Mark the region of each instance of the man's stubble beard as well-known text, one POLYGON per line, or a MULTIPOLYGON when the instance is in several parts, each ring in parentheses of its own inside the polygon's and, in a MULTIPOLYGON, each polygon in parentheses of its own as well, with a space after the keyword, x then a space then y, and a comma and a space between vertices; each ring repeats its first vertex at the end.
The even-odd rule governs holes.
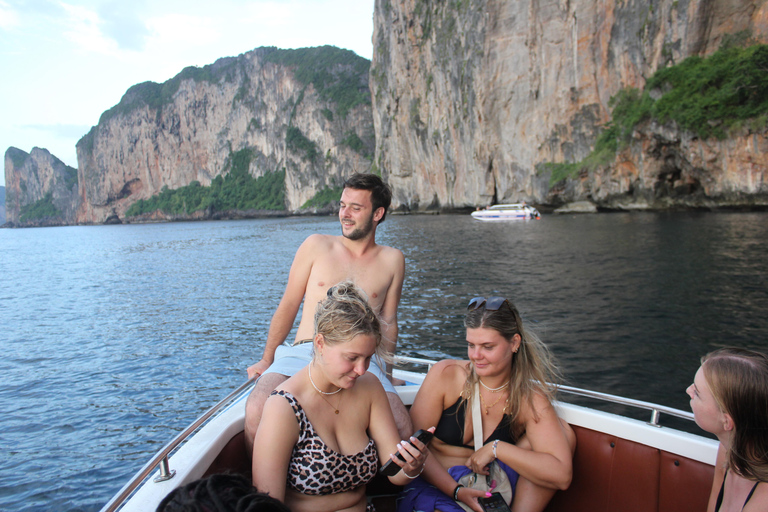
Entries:
POLYGON ((366 237, 373 229, 373 216, 371 216, 368 221, 363 227, 355 229, 351 233, 347 234, 342 230, 342 235, 348 239, 354 241, 362 239, 366 237))

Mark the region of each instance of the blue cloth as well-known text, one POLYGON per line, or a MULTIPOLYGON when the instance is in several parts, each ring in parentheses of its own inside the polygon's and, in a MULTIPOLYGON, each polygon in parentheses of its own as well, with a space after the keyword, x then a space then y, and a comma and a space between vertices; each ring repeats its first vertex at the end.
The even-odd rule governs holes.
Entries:
MULTIPOLYGON (((313 353, 313 344, 312 341, 294 345, 281 345, 276 349, 274 363, 262 374, 275 373, 290 377, 294 375, 304 368, 312 359, 313 353)), ((386 392, 392 393, 396 393, 395 388, 387 377, 385 371, 381 369, 384 366, 382 361, 377 357, 373 357, 369 366, 368 371, 377 377, 386 392)))
MULTIPOLYGON (((431 512, 437 510, 444 512, 465 512, 463 508, 449 496, 445 494, 425 480, 419 477, 405 486, 397 501, 397 512, 431 512)), ((502 462, 498 460, 496 461, 509 477, 510 483, 514 493, 519 476, 517 472, 502 462)), ((463 476, 472 472, 469 468, 463 465, 459 465, 448 468, 448 473, 457 481, 463 476)))

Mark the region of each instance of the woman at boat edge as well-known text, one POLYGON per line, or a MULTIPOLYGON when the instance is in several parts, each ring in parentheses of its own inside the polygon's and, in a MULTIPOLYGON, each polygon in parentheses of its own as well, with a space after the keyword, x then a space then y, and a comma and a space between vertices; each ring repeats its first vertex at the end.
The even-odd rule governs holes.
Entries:
POLYGON ((423 444, 411 436, 410 442, 400 441, 394 418, 382 385, 374 375, 366 372, 372 356, 381 353, 381 329, 379 320, 362 291, 350 282, 343 282, 329 289, 327 298, 318 303, 316 310, 313 359, 306 368, 287 380, 272 393, 265 403, 263 416, 255 436, 253 462, 253 483, 260 490, 284 502, 294 512, 355 511, 374 510, 366 501, 365 484, 377 474, 380 460, 391 458, 402 469, 389 480, 396 485, 404 485, 422 471, 428 452, 423 444), (402 462, 392 455, 399 452, 404 457, 402 462))
POLYGON ((559 419, 552 404, 554 389, 549 383, 556 382, 558 371, 546 346, 524 326, 516 307, 503 297, 476 297, 469 302, 464 322, 469 361, 442 360, 430 369, 410 409, 414 429, 437 425, 423 474, 405 487, 398 501, 398 512, 427 511, 462 512, 459 501, 478 512, 483 512, 477 500, 484 492, 459 485, 457 481, 468 472, 488 474, 487 466, 496 458, 515 489, 511 505, 512 512, 542 511, 558 489, 567 489, 571 482, 573 457, 576 441, 575 434, 567 423, 559 419), (472 393, 478 382, 484 443, 478 451, 474 450, 472 420, 472 393))
POLYGON ((693 383, 686 389, 697 426, 715 435, 720 442, 717 455, 712 489, 706 512, 764 512, 768 510, 768 355, 746 349, 736 348, 724 348, 712 352, 703 357, 693 383))

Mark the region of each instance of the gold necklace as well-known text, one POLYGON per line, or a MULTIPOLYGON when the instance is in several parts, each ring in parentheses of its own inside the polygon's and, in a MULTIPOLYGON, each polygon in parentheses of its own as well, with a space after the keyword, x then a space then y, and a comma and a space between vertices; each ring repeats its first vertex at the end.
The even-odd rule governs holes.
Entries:
POLYGON ((482 396, 482 393, 478 393, 480 397, 480 400, 482 404, 485 409, 485 414, 488 415, 489 413, 490 408, 492 408, 499 403, 502 398, 504 398, 504 395, 500 395, 494 403, 489 406, 485 403, 485 401, 482 396))
POLYGON ((332 403, 326 398, 326 395, 333 395, 338 393, 344 388, 340 388, 333 392, 324 392, 317 387, 312 378, 311 373, 311 364, 307 366, 308 370, 309 379, 314 389, 319 393, 321 397, 334 411, 337 416, 340 412, 340 404, 344 395, 339 395, 339 401, 338 406, 334 407, 332 403))
POLYGON ((339 415, 340 411, 340 409, 339 411, 341 400, 342 402, 343 395, 339 395, 339 401, 338 406, 334 407, 332 403, 324 396, 320 395, 323 400, 332 408, 334 409, 335 414, 339 415))

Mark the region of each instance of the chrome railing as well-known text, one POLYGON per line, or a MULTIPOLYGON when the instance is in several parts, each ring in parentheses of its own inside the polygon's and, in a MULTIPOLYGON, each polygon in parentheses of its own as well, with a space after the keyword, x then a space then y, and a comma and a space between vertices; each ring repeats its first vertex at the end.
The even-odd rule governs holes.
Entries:
POLYGON ((238 396, 255 382, 255 378, 252 378, 239 387, 206 412, 170 442, 149 461, 101 510, 101 512, 112 512, 118 509, 123 503, 154 470, 159 466, 161 474, 154 480, 159 482, 173 478, 175 470, 170 469, 168 461, 169 455, 196 430, 215 414, 225 406, 229 404, 232 399, 238 396))
MULTIPOLYGON (((557 386, 558 391, 579 396, 586 397, 610 403, 633 407, 649 411, 651 414, 651 418, 648 422, 650 425, 659 426, 660 417, 662 413, 687 420, 694 421, 693 413, 649 402, 627 398, 619 396, 563 385, 557 386)), ((403 356, 397 356, 395 361, 405 363, 427 365, 429 369, 437 361, 425 359, 403 356)))
POLYGON ((693 421, 694 417, 693 413, 657 404, 594 391, 561 385, 556 389, 561 392, 595 399, 611 403, 643 409, 651 412, 651 418, 648 423, 655 426, 660 426, 659 421, 661 413, 688 420, 693 421))

